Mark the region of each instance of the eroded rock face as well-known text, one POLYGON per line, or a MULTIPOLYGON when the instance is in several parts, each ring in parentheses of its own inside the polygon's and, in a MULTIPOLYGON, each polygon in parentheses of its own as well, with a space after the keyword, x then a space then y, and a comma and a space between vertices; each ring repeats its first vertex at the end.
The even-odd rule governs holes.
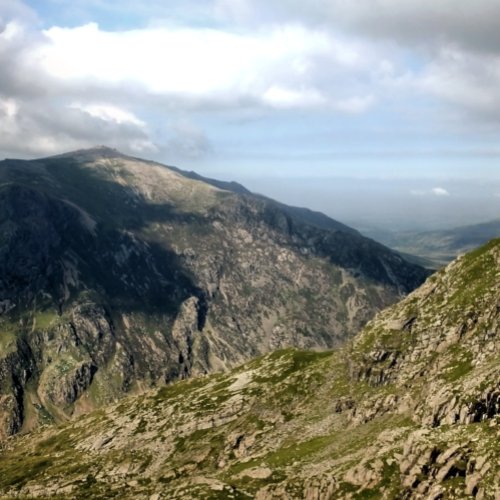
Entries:
POLYGON ((45 377, 40 380, 40 384, 38 392, 42 401, 48 401, 58 407, 63 408, 75 402, 90 386, 97 367, 90 362, 82 362, 74 366, 69 367, 58 365, 56 374, 52 378, 44 372, 45 377))
POLYGON ((24 405, 25 387, 30 378, 37 375, 37 368, 33 358, 33 354, 29 344, 20 339, 16 339, 3 358, 0 358, 0 437, 5 437, 13 434, 21 430, 24 421, 25 411, 24 405))
POLYGON ((18 432, 21 428, 23 420, 23 413, 22 402, 19 401, 18 391, 14 390, 12 394, 7 394, 0 396, 0 438, 4 439, 18 432))
POLYGON ((426 278, 427 272, 351 229, 320 214, 281 205, 231 185, 208 182, 153 163, 126 157, 115 151, 103 148, 30 162, 7 160, 0 167, 0 360, 0 394, 6 395, 4 435, 30 428, 51 417, 60 420, 106 404, 127 393, 186 377, 227 369, 250 358, 282 347, 327 348, 338 345, 357 331, 376 311, 400 298, 426 278))

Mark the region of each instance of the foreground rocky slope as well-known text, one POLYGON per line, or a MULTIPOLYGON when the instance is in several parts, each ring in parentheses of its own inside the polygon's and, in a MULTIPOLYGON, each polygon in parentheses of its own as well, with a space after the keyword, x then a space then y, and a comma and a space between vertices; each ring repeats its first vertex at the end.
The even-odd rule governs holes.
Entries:
POLYGON ((195 374, 225 369, 257 355, 282 347, 328 348, 349 337, 378 310, 410 291, 425 278, 425 271, 343 225, 320 214, 285 206, 250 194, 236 185, 207 181, 158 164, 127 157, 106 147, 33 161, 6 160, 0 163, 0 438, 48 421, 61 421, 113 401, 124 394, 195 374))
POLYGON ((59 428, 50 427, 31 435, 13 438, 6 442, 0 458, 0 491, 9 497, 24 496, 74 498, 253 498, 262 499, 395 498, 420 499, 457 498, 500 499, 500 239, 452 263, 400 303, 382 312, 347 346, 331 354, 283 350, 251 362, 227 373, 177 383, 119 403, 59 428))

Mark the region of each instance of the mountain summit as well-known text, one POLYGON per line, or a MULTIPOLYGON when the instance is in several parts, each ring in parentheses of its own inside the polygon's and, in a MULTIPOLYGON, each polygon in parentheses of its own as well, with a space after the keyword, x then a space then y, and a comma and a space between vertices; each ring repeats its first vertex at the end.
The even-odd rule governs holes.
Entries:
POLYGON ((115 400, 126 393, 142 391, 149 386, 230 367, 268 351, 291 346, 320 349, 332 347, 350 337, 379 310, 401 298, 424 280, 428 272, 344 225, 312 211, 290 207, 250 193, 230 183, 221 183, 155 163, 125 156, 111 148, 100 147, 32 161, 6 160, 0 163, 0 435, 9 435, 51 420, 60 421, 115 400))

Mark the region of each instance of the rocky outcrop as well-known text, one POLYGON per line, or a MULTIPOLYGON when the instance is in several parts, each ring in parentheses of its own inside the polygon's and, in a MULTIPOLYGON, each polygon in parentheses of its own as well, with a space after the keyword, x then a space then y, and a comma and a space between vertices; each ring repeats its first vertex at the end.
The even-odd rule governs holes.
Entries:
POLYGON ((37 375, 37 367, 34 361, 32 351, 28 343, 24 339, 21 338, 12 340, 12 344, 0 359, 0 439, 20 431, 24 422, 25 410, 24 404, 25 388, 30 378, 37 375))
POLYGON ((43 393, 42 401, 47 400, 54 405, 63 409, 68 405, 73 403, 89 388, 97 368, 92 363, 88 362, 82 362, 73 367, 69 367, 59 364, 56 368, 56 372, 49 370, 44 370, 44 377, 40 380, 39 393, 43 393))
POLYGON ((20 400, 18 391, 14 390, 12 394, 5 394, 0 396, 0 438, 3 439, 16 433, 19 432, 22 426, 23 418, 23 410, 22 403, 20 400))
POLYGON ((382 396, 387 387, 380 387, 370 394, 365 383, 350 381, 342 361, 344 353, 310 353, 289 350, 271 354, 226 374, 187 380, 126 400, 75 421, 59 429, 46 428, 31 435, 8 440, 0 457, 0 493, 10 497, 63 495, 132 498, 219 498, 245 496, 262 499, 353 499, 366 496, 420 500, 431 498, 458 498, 497 499, 500 476, 498 443, 500 420, 497 416, 478 422, 431 427, 412 423, 410 409, 403 411, 397 402, 404 399, 402 387, 400 397, 382 396), (385 411, 375 412, 369 419, 350 419, 353 409, 362 413, 364 401, 376 398, 386 402, 385 411), (340 408, 336 402, 347 389, 351 395, 340 408), (18 474, 19 466, 27 469, 33 462, 38 466, 28 474, 18 474))
POLYGON ((463 485, 462 493, 464 497, 485 498, 486 492, 483 485, 485 478, 493 469, 497 469, 496 456, 490 454, 485 450, 474 453, 466 444, 457 444, 445 445, 441 448, 432 443, 432 437, 428 431, 415 431, 405 443, 399 465, 402 478, 402 485, 405 490, 404 496, 411 498, 442 498, 446 493, 445 482, 460 479, 463 485))

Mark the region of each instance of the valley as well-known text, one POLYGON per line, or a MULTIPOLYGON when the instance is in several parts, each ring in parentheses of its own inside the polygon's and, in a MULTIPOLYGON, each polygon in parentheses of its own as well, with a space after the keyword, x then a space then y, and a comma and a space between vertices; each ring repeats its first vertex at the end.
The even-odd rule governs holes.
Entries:
POLYGON ((500 500, 500 103, 500 0, 413 0, 311 0, 183 0, 140 2, 133 0, 0 0, 0 500, 500 500))
POLYGON ((373 228, 362 231, 366 235, 398 251, 409 260, 431 269, 437 269, 447 264, 460 255, 470 251, 500 236, 500 220, 492 220, 483 223, 457 227, 448 229, 428 231, 400 231, 394 232, 373 228))

